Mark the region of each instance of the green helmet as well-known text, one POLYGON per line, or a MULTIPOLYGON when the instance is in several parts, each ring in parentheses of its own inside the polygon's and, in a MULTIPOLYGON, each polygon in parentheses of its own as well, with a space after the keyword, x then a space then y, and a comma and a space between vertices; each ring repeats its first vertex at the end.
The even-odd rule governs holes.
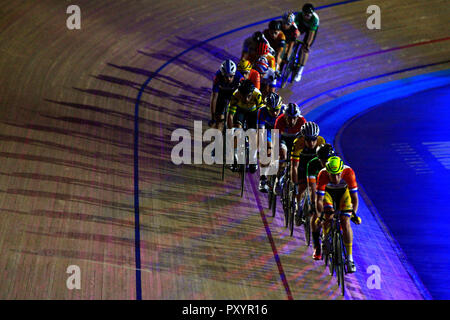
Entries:
POLYGON ((342 172, 344 168, 344 165, 342 159, 336 156, 333 156, 329 158, 326 164, 326 169, 328 173, 333 174, 338 174, 342 172))

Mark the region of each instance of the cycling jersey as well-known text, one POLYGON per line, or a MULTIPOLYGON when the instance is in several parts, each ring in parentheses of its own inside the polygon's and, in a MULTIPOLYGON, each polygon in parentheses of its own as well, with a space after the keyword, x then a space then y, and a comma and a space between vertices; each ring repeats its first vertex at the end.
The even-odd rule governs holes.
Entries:
MULTIPOLYGON (((306 165, 308 161, 312 159, 316 156, 316 152, 315 148, 313 149, 308 148, 305 144, 305 140, 304 136, 298 136, 294 141, 294 143, 291 156, 291 161, 296 162, 300 161, 301 158, 307 158, 307 162, 305 163, 305 168, 306 170, 306 165)), ((316 148, 321 145, 325 143, 325 139, 322 136, 318 136, 316 146, 316 148)))
POLYGON ((271 135, 271 129, 273 129, 275 125, 275 123, 277 116, 273 116, 269 113, 268 108, 265 106, 258 110, 257 123, 257 127, 260 129, 265 128, 267 131, 267 141, 272 142, 271 135))
POLYGON ((343 215, 350 217, 353 206, 351 200, 350 193, 356 193, 358 190, 354 170, 345 164, 341 177, 341 181, 337 184, 332 184, 330 180, 329 175, 325 167, 320 171, 317 180, 317 194, 324 196, 323 203, 324 208, 329 209, 333 209, 333 203, 335 203, 337 208, 341 211, 343 215))
POLYGON ((269 68, 275 70, 276 70, 276 60, 274 56, 270 54, 269 54, 265 55, 265 56, 269 64, 269 68))
POLYGON ((280 31, 275 39, 274 40, 271 36, 270 30, 269 29, 265 29, 263 33, 265 37, 269 42, 271 47, 276 51, 278 51, 285 46, 286 42, 286 38, 283 32, 284 31, 280 31))
POLYGON ((319 25, 319 16, 314 12, 311 18, 307 21, 304 17, 304 13, 302 11, 295 13, 295 22, 297 26, 302 33, 308 31, 315 31, 318 29, 319 25))
POLYGON ((260 75, 258 71, 251 68, 249 77, 248 79, 252 82, 255 87, 255 88, 260 89, 260 75))
POLYGON ((316 178, 320 171, 323 167, 318 157, 315 157, 307 163, 306 172, 308 183, 316 183, 316 178))
POLYGON ((241 74, 237 72, 234 77, 232 81, 230 83, 226 81, 225 77, 222 74, 220 70, 218 70, 215 74, 214 78, 213 83, 212 91, 218 93, 224 98, 230 99, 233 93, 237 88, 240 82, 243 78, 241 74))
POLYGON ((301 127, 305 122, 306 124, 306 119, 302 116, 299 117, 294 127, 287 127, 287 121, 286 116, 283 112, 276 120, 274 128, 279 130, 281 136, 286 137, 295 138, 295 137, 299 131, 300 132, 301 127))
POLYGON ((277 117, 270 114, 267 107, 265 106, 258 110, 258 128, 260 129, 265 128, 268 130, 273 129, 275 125, 275 122, 277 117))
POLYGON ((242 111, 247 112, 254 112, 258 110, 263 105, 261 92, 256 87, 252 94, 252 96, 249 102, 245 102, 238 90, 235 91, 232 96, 228 108, 228 112, 233 115, 235 114, 238 108, 242 111))
POLYGON ((341 175, 341 181, 337 184, 332 184, 330 180, 329 175, 325 167, 320 171, 317 178, 317 194, 321 195, 325 195, 325 190, 335 190, 344 189, 348 187, 350 193, 354 193, 358 191, 355 174, 352 168, 344 164, 344 169, 341 175))
POLYGON ((284 33, 286 40, 288 43, 296 40, 300 34, 300 33, 296 25, 295 24, 290 26, 286 29, 283 26, 282 28, 282 32, 284 33))
MULTIPOLYGON (((257 57, 256 55, 256 51, 257 43, 253 38, 253 36, 250 36, 250 37, 244 40, 242 52, 244 53, 248 53, 249 55, 248 60, 252 63, 254 63, 257 57)), ((275 51, 271 46, 269 42, 263 34, 263 41, 268 45, 270 53, 274 55, 275 51)))

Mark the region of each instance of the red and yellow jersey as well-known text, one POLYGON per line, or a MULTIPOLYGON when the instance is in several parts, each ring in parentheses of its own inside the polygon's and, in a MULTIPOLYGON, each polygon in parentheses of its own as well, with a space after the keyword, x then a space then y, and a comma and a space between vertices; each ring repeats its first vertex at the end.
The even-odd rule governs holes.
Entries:
POLYGON ((319 173, 317 179, 317 194, 324 196, 325 194, 325 189, 344 189, 348 187, 350 193, 355 193, 358 189, 355 174, 352 168, 344 164, 344 169, 341 175, 341 179, 338 184, 332 184, 329 177, 329 174, 324 167, 319 173))

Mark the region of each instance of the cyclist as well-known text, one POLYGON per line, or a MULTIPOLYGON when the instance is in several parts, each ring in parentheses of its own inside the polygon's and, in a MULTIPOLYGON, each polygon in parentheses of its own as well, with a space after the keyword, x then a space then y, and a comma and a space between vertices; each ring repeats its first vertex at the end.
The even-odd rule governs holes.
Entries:
MULTIPOLYGON (((300 133, 294 141, 291 156, 291 179, 294 183, 297 196, 297 203, 299 204, 301 198, 307 187, 307 176, 306 171, 308 162, 314 158, 316 154, 316 148, 325 143, 325 139, 321 136, 319 136, 320 130, 319 126, 314 122, 307 122, 302 125, 300 133)), ((300 212, 296 212, 295 222, 298 227, 301 223, 302 215, 300 207, 300 212)))
POLYGON ((319 17, 315 11, 313 5, 309 3, 307 3, 302 7, 302 11, 296 13, 295 22, 301 34, 305 34, 303 40, 304 44, 302 45, 298 63, 298 70, 295 75, 294 80, 297 82, 301 80, 303 70, 306 63, 308 59, 310 50, 313 43, 316 37, 318 31, 319 23, 319 17))
POLYGON ((316 206, 317 212, 322 212, 325 216, 325 221, 323 226, 324 238, 329 231, 331 221, 333 214, 333 208, 334 198, 336 201, 336 208, 341 211, 340 219, 343 232, 343 240, 347 255, 347 268, 348 272, 352 273, 356 271, 356 267, 353 260, 352 251, 353 233, 350 224, 350 218, 356 224, 360 224, 361 220, 356 214, 358 207, 358 196, 357 191, 358 189, 354 172, 352 168, 344 164, 341 158, 332 155, 327 161, 325 168, 320 171, 317 178, 317 201, 316 206))
POLYGON ((238 70, 241 74, 244 80, 248 79, 251 80, 255 87, 255 88, 260 89, 260 76, 259 72, 252 68, 252 64, 248 60, 242 59, 239 63, 237 67, 238 70))
POLYGON ((236 65, 233 61, 228 59, 222 62, 219 70, 215 73, 210 101, 211 121, 210 119, 209 125, 217 129, 222 130, 224 119, 224 112, 230 100, 233 93, 237 88, 241 79, 240 75, 236 75, 236 65))
POLYGON ((276 79, 275 70, 271 67, 269 62, 266 56, 260 56, 254 65, 254 69, 259 72, 261 79, 261 91, 263 98, 267 97, 270 92, 275 92, 276 79))
POLYGON ((279 66, 282 60, 283 55, 286 44, 286 38, 284 34, 281 30, 282 25, 281 21, 273 20, 269 22, 268 29, 264 29, 263 33, 265 37, 269 42, 270 46, 275 50, 275 57, 276 65, 279 66))
POLYGON ((313 246, 314 250, 313 257, 314 260, 322 260, 320 241, 320 234, 321 228, 320 223, 315 222, 319 217, 319 216, 315 208, 316 198, 316 179, 319 172, 324 168, 326 163, 330 157, 336 155, 331 144, 326 143, 317 147, 316 157, 309 161, 306 167, 306 172, 308 185, 311 190, 311 197, 312 209, 313 215, 311 219, 311 227, 313 242, 313 246))
POLYGON ((273 53, 275 52, 270 46, 268 41, 265 37, 262 32, 258 31, 257 31, 250 37, 244 40, 242 52, 241 57, 241 59, 249 60, 252 64, 256 61, 257 57, 256 53, 257 45, 262 42, 268 44, 269 46, 269 52, 273 53))
MULTIPOLYGON (((236 91, 232 95, 228 108, 227 128, 242 128, 244 123, 247 122, 247 129, 257 129, 257 113, 259 108, 263 106, 262 96, 260 91, 256 88, 250 80, 243 80, 236 91)), ((249 164, 249 171, 252 173, 256 172, 257 168, 257 164, 249 164)), ((254 153, 249 155, 252 159, 256 159, 257 150, 253 150, 254 153)), ((237 171, 237 167, 234 163, 231 168, 233 171, 237 171)), ((235 159, 237 159, 237 155, 235 151, 235 159)))
MULTIPOLYGON (((291 150, 295 138, 300 131, 303 124, 306 123, 306 119, 302 116, 299 108, 296 103, 289 103, 286 107, 283 114, 279 115, 276 120, 274 128, 279 130, 280 140, 280 160, 286 160, 287 158, 288 150, 291 150)), ((274 192, 278 195, 280 194, 282 182, 280 180, 280 176, 285 164, 279 166, 277 176, 276 182, 274 188, 274 192)))
POLYGON ((283 59, 280 66, 280 70, 282 70, 283 66, 287 61, 290 55, 294 45, 295 41, 298 37, 300 33, 296 24, 295 23, 295 14, 292 12, 285 12, 282 18, 281 30, 285 36, 286 40, 286 44, 283 56, 283 59))
MULTIPOLYGON (((258 114, 257 120, 258 130, 266 130, 267 134, 267 155, 270 156, 272 147, 271 130, 274 128, 276 119, 279 113, 283 111, 282 108, 282 98, 276 93, 270 93, 266 99, 265 106, 259 109, 258 114)), ((260 178, 259 191, 264 192, 268 192, 268 187, 267 180, 266 169, 269 164, 264 165, 260 163, 261 169, 261 174, 260 178)))

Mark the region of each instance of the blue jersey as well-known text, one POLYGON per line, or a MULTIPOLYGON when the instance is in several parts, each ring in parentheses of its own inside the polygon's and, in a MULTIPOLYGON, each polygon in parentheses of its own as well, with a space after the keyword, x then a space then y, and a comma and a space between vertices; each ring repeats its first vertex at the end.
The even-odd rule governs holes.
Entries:
POLYGON ((215 75, 213 82, 213 85, 212 90, 229 99, 230 99, 234 91, 237 89, 240 82, 243 78, 241 74, 237 71, 231 83, 228 83, 223 76, 220 70, 218 70, 215 75))
POLYGON ((275 116, 270 115, 267 107, 265 106, 261 108, 258 110, 257 123, 258 128, 265 128, 269 130, 274 128, 275 122, 277 117, 275 116))

